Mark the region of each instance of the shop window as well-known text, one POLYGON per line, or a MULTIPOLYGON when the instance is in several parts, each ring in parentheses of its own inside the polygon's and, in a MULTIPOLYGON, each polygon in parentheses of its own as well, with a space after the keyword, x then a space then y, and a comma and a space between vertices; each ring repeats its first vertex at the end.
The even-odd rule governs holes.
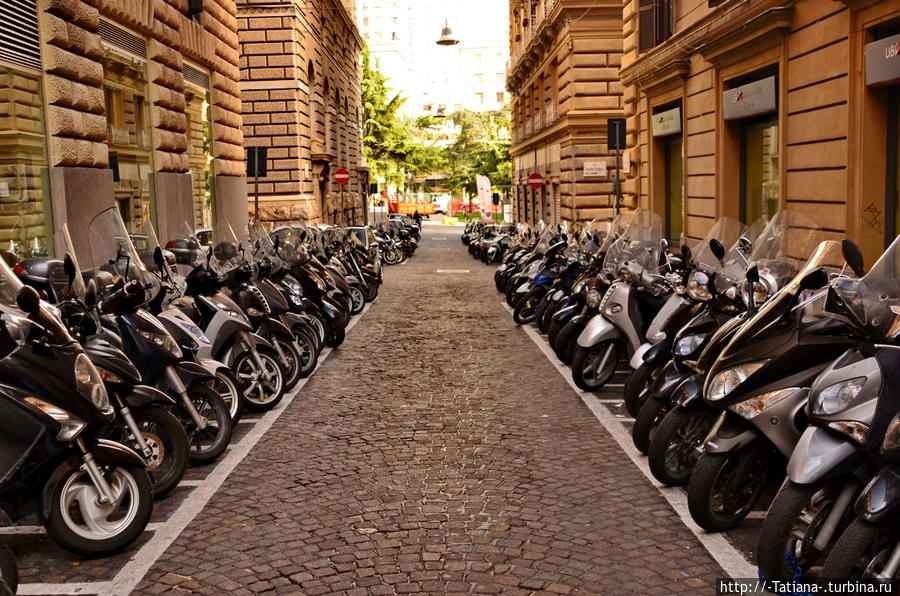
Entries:
POLYGON ((770 116, 757 120, 742 122, 741 149, 741 219, 746 223, 751 223, 762 217, 772 217, 779 209, 780 204, 779 161, 779 141, 777 117, 770 116))
POLYGON ((684 230, 683 221, 684 204, 683 199, 683 144, 681 134, 665 138, 665 162, 666 166, 665 183, 666 202, 665 211, 666 237, 672 241, 680 242, 684 230))
POLYGON ((194 222, 197 227, 210 227, 214 219, 213 208, 214 204, 213 197, 211 143, 210 96, 209 89, 189 82, 186 77, 185 94, 185 111, 187 118, 188 157, 193 191, 194 222))
POLYGON ((894 227, 886 230, 885 244, 889 245, 900 232, 900 87, 895 86, 888 91, 887 138, 887 155, 886 198, 887 212, 893 214, 888 225, 894 227))
POLYGON ((42 90, 39 75, 0 66, 0 249, 7 261, 13 263, 25 258, 49 255, 52 223, 48 187, 49 181, 44 179, 47 169, 47 159, 42 104, 42 90))
POLYGON ((641 52, 651 49, 669 38, 672 34, 671 19, 672 9, 672 0, 639 0, 638 28, 639 48, 641 52))

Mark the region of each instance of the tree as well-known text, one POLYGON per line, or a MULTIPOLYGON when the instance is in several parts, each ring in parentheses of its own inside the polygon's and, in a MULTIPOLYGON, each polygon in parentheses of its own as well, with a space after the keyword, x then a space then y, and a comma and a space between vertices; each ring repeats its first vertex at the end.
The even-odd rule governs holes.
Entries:
POLYGON ((508 133, 510 125, 509 108, 505 107, 502 111, 483 112, 463 111, 454 113, 450 117, 460 130, 456 140, 446 151, 449 171, 449 185, 452 191, 463 191, 473 195, 477 190, 475 175, 480 174, 486 176, 491 180, 492 188, 499 192, 508 192, 511 185, 511 171, 510 144, 508 133))

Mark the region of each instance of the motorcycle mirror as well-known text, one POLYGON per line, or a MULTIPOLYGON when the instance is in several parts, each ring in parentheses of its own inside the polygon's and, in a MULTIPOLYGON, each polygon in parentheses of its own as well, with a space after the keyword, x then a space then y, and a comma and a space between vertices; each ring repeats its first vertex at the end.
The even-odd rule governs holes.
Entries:
POLYGON ((752 283, 759 283, 759 276, 758 267, 756 264, 752 264, 747 270, 745 275, 747 280, 752 283))
POLYGON ((70 254, 67 253, 64 258, 63 263, 64 267, 64 271, 67 277, 69 286, 70 288, 74 281, 76 273, 74 263, 72 259, 70 254))
POLYGON ((16 301, 19 308, 32 317, 36 317, 40 311, 40 297, 37 291, 33 287, 25 285, 19 290, 16 297, 16 301))
POLYGON ((852 240, 844 238, 841 245, 843 257, 853 271, 858 277, 862 277, 865 273, 863 256, 859 247, 852 240))
POLYGON ((687 243, 682 243, 681 248, 682 263, 688 263, 691 258, 691 250, 687 243))
POLYGON ((207 268, 209 268, 210 267, 211 259, 213 255, 213 246, 210 246, 208 249, 206 258, 207 262, 207 268))
POLYGON ((724 247, 721 242, 717 239, 713 238, 709 242, 710 249, 713 253, 716 258, 720 261, 724 258, 726 252, 724 247))
POLYGON ((829 281, 829 277, 827 272, 823 267, 819 267, 812 270, 800 280, 799 286, 801 290, 809 290, 821 288, 827 285, 829 281))
POLYGON ((84 301, 86 306, 91 309, 95 306, 97 302, 98 288, 96 280, 90 279, 86 287, 84 301))
POLYGON ((159 246, 156 246, 153 253, 153 259, 156 266, 161 275, 164 270, 164 259, 163 255, 162 250, 159 246))

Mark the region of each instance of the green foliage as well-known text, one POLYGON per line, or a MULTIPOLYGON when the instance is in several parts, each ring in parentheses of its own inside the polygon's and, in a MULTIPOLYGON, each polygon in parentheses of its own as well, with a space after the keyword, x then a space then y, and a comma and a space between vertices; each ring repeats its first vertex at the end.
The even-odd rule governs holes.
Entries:
POLYGON ((511 160, 509 152, 510 146, 507 133, 510 126, 509 107, 499 111, 483 112, 463 111, 454 113, 450 117, 460 130, 456 142, 446 149, 449 172, 449 185, 452 190, 475 194, 477 190, 475 175, 479 174, 487 176, 491 181, 494 192, 508 192, 511 184, 511 160))

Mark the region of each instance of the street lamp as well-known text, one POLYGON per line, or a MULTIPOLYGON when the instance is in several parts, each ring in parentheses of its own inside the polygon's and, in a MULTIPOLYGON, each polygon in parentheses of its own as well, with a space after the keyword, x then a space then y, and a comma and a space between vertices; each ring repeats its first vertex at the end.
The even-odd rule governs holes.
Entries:
POLYGON ((457 45, 460 41, 454 37, 450 28, 447 20, 445 18, 445 25, 442 29, 440 38, 435 43, 440 46, 450 46, 457 45))

